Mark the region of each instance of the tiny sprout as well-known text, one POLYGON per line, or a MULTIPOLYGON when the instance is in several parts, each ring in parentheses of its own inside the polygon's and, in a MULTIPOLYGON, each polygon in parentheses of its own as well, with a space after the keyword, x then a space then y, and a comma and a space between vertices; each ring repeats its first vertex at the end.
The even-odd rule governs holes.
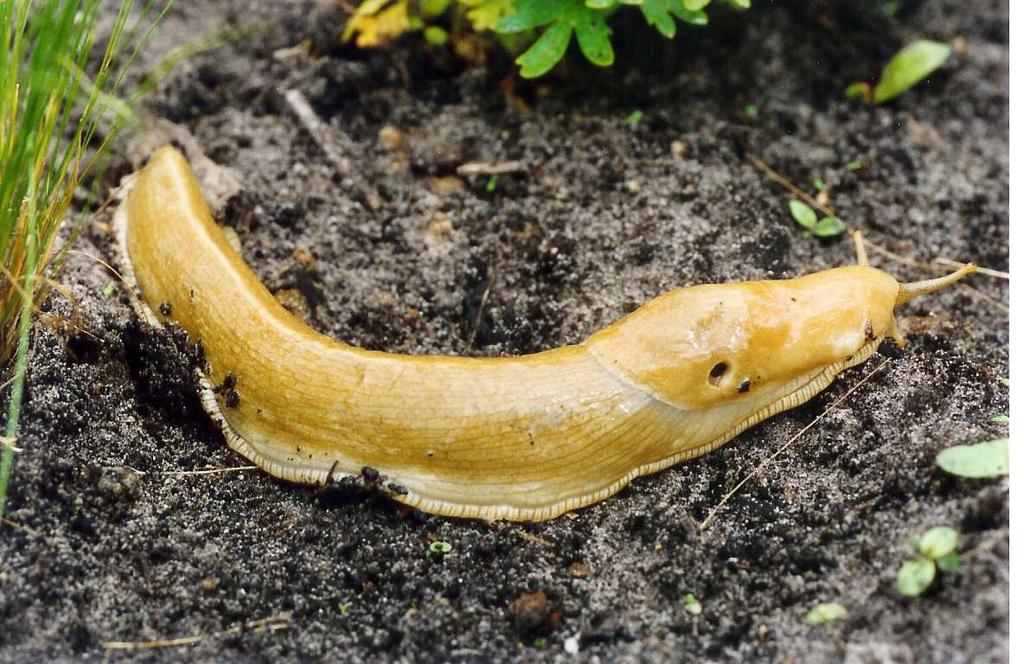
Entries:
POLYGON ((639 123, 643 116, 643 112, 639 110, 635 110, 626 117, 625 122, 631 126, 635 126, 639 123))
POLYGON ((115 282, 109 282, 102 288, 101 293, 103 297, 109 299, 114 293, 116 286, 115 282))
POLYGON ((882 10, 891 16, 895 16, 903 7, 903 0, 890 0, 882 4, 882 10))
POLYGON ((351 602, 338 602, 337 606, 339 613, 343 616, 347 616, 351 606, 351 602))
POLYGON ((813 182, 815 189, 820 192, 823 192, 827 190, 827 185, 821 178, 816 178, 813 182))
POLYGON ((431 44, 437 46, 444 46, 449 40, 449 36, 447 31, 442 28, 435 26, 429 26, 424 29, 423 34, 426 41, 431 44))
POLYGON ((536 649, 542 650, 547 648, 547 638, 539 637, 535 639, 533 644, 536 649))
POLYGON ((702 606, 701 604, 692 593, 687 593, 684 598, 683 601, 684 610, 692 615, 696 616, 702 614, 702 606))
POLYGON ((847 617, 847 611, 841 604, 831 602, 818 604, 805 615, 804 622, 809 625, 820 625, 829 623, 847 617))
POLYGON ((789 211, 795 221, 815 236, 821 238, 836 236, 845 232, 846 227, 844 223, 836 217, 830 216, 819 219, 813 209, 808 205, 798 200, 794 199, 789 201, 789 211))
POLYGON ((960 564, 960 558, 956 551, 958 536, 957 531, 945 526, 929 528, 915 543, 918 553, 912 558, 904 562, 897 574, 896 583, 898 591, 906 597, 916 597, 923 593, 934 581, 937 569, 948 573, 956 570, 960 564))
POLYGON ((759 114, 759 107, 754 104, 747 104, 744 109, 744 114, 748 119, 753 120, 757 118, 759 114))
POLYGON ((1009 419, 1007 415, 996 415, 991 418, 992 423, 1007 425, 1009 424, 1009 419))
POLYGON ((863 164, 860 159, 856 159, 849 162, 845 164, 845 168, 850 171, 857 171, 863 169, 863 164))
POLYGON ((453 548, 451 544, 445 541, 439 541, 441 540, 431 542, 428 547, 428 554, 439 554, 444 555, 449 553, 453 548))
POLYGON ((844 93, 847 100, 851 101, 864 100, 870 100, 872 92, 871 86, 865 82, 859 82, 850 85, 846 88, 844 93))
POLYGON ((496 190, 498 179, 498 175, 492 174, 487 181, 485 186, 485 190, 489 193, 494 193, 496 190))

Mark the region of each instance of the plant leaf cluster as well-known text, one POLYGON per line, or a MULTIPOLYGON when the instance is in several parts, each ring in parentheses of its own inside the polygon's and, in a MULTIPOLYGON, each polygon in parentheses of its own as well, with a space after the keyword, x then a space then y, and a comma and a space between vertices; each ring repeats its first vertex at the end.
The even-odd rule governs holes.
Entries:
POLYGON ((905 561, 897 573, 896 584, 897 588, 902 595, 908 597, 915 597, 920 595, 933 583, 938 571, 951 572, 960 567, 960 559, 957 553, 958 535, 956 531, 946 526, 929 528, 915 543, 917 553, 911 558, 905 561))
POLYGON ((846 226, 839 218, 832 216, 827 216, 819 219, 813 208, 799 200, 793 198, 789 203, 790 214, 797 223, 816 237, 823 238, 832 237, 846 232, 846 226))
MULTIPOLYGON (((516 60, 523 78, 539 77, 551 70, 564 56, 574 38, 579 49, 590 62, 598 66, 608 66, 614 62, 614 51, 611 40, 612 31, 607 22, 608 17, 623 6, 639 10, 647 22, 666 38, 675 38, 678 23, 702 26, 708 24, 707 7, 713 0, 419 0, 363 0, 347 23, 342 36, 346 41, 355 38, 356 45, 362 47, 378 46, 404 33, 421 31, 430 43, 439 44, 447 41, 448 32, 439 26, 427 24, 447 14, 455 27, 463 17, 475 32, 491 31, 513 39, 506 44, 529 44, 516 60)), ((750 0, 719 0, 738 9, 749 9, 750 0)))

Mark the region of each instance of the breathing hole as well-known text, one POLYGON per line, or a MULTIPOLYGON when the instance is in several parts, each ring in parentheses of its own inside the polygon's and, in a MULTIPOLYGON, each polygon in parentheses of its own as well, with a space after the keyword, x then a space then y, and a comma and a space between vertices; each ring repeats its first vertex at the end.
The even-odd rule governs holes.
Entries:
POLYGON ((725 362, 719 362, 713 366, 709 373, 708 381, 713 386, 718 386, 720 383, 724 374, 728 371, 729 365, 725 362))

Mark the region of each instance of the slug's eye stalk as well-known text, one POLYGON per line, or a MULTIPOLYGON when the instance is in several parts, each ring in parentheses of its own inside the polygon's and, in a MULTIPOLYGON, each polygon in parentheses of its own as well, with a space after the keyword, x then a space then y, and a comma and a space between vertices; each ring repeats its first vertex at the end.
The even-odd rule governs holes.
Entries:
POLYGON ((959 281, 964 277, 977 271, 977 267, 973 264, 966 264, 953 273, 943 277, 933 279, 900 284, 896 302, 897 307, 917 297, 922 296, 951 285, 959 281))

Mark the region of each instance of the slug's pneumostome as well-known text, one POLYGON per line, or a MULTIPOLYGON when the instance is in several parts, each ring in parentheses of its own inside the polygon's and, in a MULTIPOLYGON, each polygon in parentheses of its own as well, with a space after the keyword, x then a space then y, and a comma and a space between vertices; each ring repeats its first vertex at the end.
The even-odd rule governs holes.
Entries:
POLYGON ((291 315, 259 281, 215 225, 188 162, 177 150, 164 146, 128 184, 116 221, 126 280, 142 297, 132 297, 149 322, 174 321, 203 346, 208 365, 202 378, 202 401, 233 449, 276 477, 317 485, 345 476, 357 476, 389 490, 395 500, 435 514, 488 519, 543 520, 609 497, 634 478, 714 450, 754 424, 806 401, 826 388, 840 372, 869 358, 887 336, 898 340, 893 309, 913 297, 947 286, 975 269, 969 265, 946 277, 904 285, 867 263, 861 250, 856 264, 792 279, 699 286, 670 291, 580 343, 523 357, 485 358, 408 356, 362 350, 320 335, 291 315))

